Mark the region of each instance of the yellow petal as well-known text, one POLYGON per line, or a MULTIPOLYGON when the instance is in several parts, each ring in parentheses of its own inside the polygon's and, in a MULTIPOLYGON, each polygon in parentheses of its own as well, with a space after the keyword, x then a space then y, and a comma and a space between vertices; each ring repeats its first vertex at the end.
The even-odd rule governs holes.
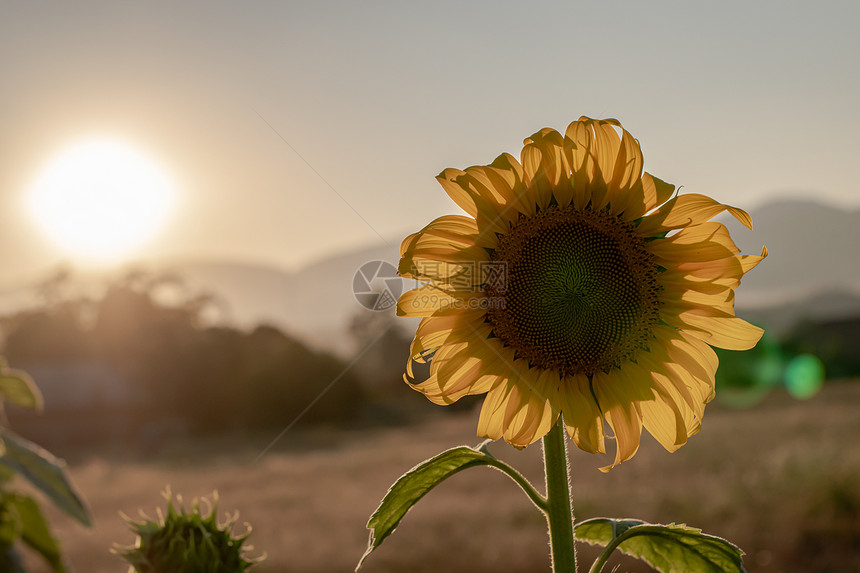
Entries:
POLYGON ((518 219, 520 211, 529 200, 535 201, 530 195, 530 191, 524 182, 510 179, 516 176, 516 170, 495 167, 498 157, 494 165, 469 167, 458 180, 460 184, 465 186, 473 193, 482 199, 484 203, 488 205, 487 211, 483 212, 479 211, 477 222, 482 231, 482 236, 492 236, 494 232, 504 232, 510 223, 514 222, 518 219))
POLYGON ((685 291, 680 297, 673 300, 664 301, 660 309, 660 313, 664 318, 670 316, 691 313, 705 316, 726 317, 734 316, 734 292, 727 288, 725 293, 711 295, 694 291, 685 291))
POLYGON ((693 410, 687 406, 677 390, 677 386, 670 382, 670 377, 654 373, 655 401, 640 403, 643 419, 643 425, 667 451, 674 452, 687 442, 688 437, 698 432, 701 427, 701 416, 695 415, 693 410))
POLYGON ((600 171, 604 182, 609 183, 614 172, 620 146, 620 139, 615 129, 621 124, 616 120, 612 119, 604 120, 595 120, 584 118, 580 119, 586 119, 594 130, 600 171))
POLYGON ((745 274, 754 268, 763 260, 767 257, 768 253, 767 248, 763 245, 761 255, 742 255, 737 257, 738 261, 740 265, 742 274, 745 274))
POLYGON ((478 225, 473 218, 460 215, 446 215, 438 218, 428 224, 420 231, 415 235, 428 234, 438 236, 445 236, 454 242, 459 244, 470 245, 475 244, 475 239, 478 237, 479 231, 478 225))
POLYGON ((400 251, 401 257, 398 267, 398 273, 407 278, 471 287, 477 284, 474 279, 478 274, 479 267, 490 259, 486 247, 496 246, 494 240, 479 235, 477 225, 474 220, 463 216, 445 216, 436 219, 419 232, 406 237, 402 243, 400 251), (456 279, 455 283, 449 279, 456 279))
POLYGON ((591 453, 605 453, 603 418, 590 388, 590 384, 586 375, 577 375, 562 379, 559 384, 559 398, 567 431, 578 447, 591 453))
POLYGON ((664 448, 671 452, 676 450, 687 441, 687 434, 685 421, 680 409, 670 393, 655 381, 651 373, 644 370, 633 364, 629 364, 620 370, 619 374, 626 384, 631 384, 633 379, 648 379, 651 383, 651 397, 638 403, 644 427, 664 448))
POLYGON ((511 198, 509 207, 506 207, 505 220, 510 221, 515 221, 520 213, 532 217, 536 211, 536 202, 529 192, 525 179, 523 167, 514 157, 507 153, 503 153, 496 158, 491 165, 493 169, 488 174, 498 188, 509 194, 511 198))
POLYGON ((641 178, 646 212, 656 208, 666 202, 671 196, 675 189, 675 186, 655 177, 649 173, 645 172, 641 178))
POLYGON ((712 390, 713 388, 715 374, 718 368, 719 362, 718 357, 711 347, 705 342, 691 335, 687 332, 682 332, 679 333, 680 338, 686 345, 680 343, 676 345, 679 350, 687 353, 700 365, 705 372, 701 379, 707 380, 712 390))
MULTIPOLYGON (((631 203, 641 202, 642 192, 631 193, 631 189, 641 181, 643 160, 638 142, 615 120, 604 120, 592 123, 595 133, 595 138, 597 143, 599 170, 606 187, 606 197, 612 214, 619 215, 625 212, 631 203)), ((600 209, 603 205, 601 201, 595 201, 600 209)))
POLYGON ((491 333, 491 327, 483 322, 478 329, 468 325, 457 330, 456 336, 447 343, 440 346, 433 356, 431 363, 431 375, 440 375, 444 382, 465 361, 471 356, 476 356, 482 359, 482 363, 494 361, 496 355, 490 351, 485 343, 486 337, 491 333))
MULTIPOLYGON (((658 367, 654 370, 663 372, 675 382, 674 372, 689 394, 693 401, 688 400, 686 392, 684 396, 690 406, 695 410, 697 415, 701 416, 705 403, 709 402, 713 396, 715 374, 718 363, 718 358, 709 345, 681 331, 676 331, 673 338, 664 340, 662 347, 656 349, 654 353, 664 364, 663 368, 658 367)), ((680 385, 678 390, 683 390, 680 385)))
POLYGON ((520 448, 525 447, 542 437, 547 433, 557 418, 559 412, 553 409, 552 402, 545 386, 545 376, 536 375, 533 370, 526 373, 516 386, 512 390, 505 412, 504 423, 504 438, 510 444, 520 448))
MULTIPOLYGON (((525 176, 538 206, 545 208, 550 204, 554 191, 569 187, 568 182, 570 170, 563 152, 563 137, 556 131, 548 128, 544 128, 524 140, 524 145, 521 156, 525 176)), ((567 203, 562 204, 561 197, 557 201, 564 207, 567 203)), ((563 199, 569 200, 569 195, 563 199)))
POLYGON ((662 265, 668 268, 691 261, 709 261, 732 257, 740 252, 732 240, 725 226, 716 222, 707 222, 702 224, 682 229, 676 234, 669 237, 655 239, 649 243, 649 251, 657 257, 662 265))
POLYGON ((619 375, 620 370, 614 368, 609 375, 597 371, 593 377, 592 384, 599 406, 602 411, 607 422, 614 431, 616 442, 616 455, 615 460, 611 465, 600 468, 604 473, 620 463, 629 459, 637 452, 640 442, 642 426, 642 419, 635 405, 639 401, 648 399, 647 386, 642 385, 641 380, 632 380, 633 383, 626 383, 619 375))
POLYGON ((631 222, 635 221, 644 215, 647 211, 645 193, 642 178, 636 180, 626 193, 626 199, 622 204, 616 199, 616 205, 618 206, 619 214, 624 221, 631 222))
MULTIPOLYGON (((579 208, 583 191, 590 195, 592 209, 601 210, 609 204, 612 193, 619 189, 611 187, 622 147, 616 128, 620 128, 620 124, 616 119, 595 120, 583 116, 578 121, 568 125, 564 142, 565 154, 573 174, 574 194, 575 203, 579 208)), ((635 169, 635 160, 629 162, 626 156, 620 160, 624 163, 619 169, 618 183, 622 182, 624 171, 635 169)), ((625 155, 630 150, 629 146, 624 148, 625 155)))
POLYGON ((416 330, 411 349, 411 356, 415 357, 424 352, 441 346, 447 342, 460 340, 467 336, 479 325, 485 324, 485 310, 478 309, 440 316, 431 316, 422 318, 416 330))
POLYGON ((462 170, 453 168, 445 168, 436 178, 451 199, 461 208, 473 218, 477 217, 479 209, 475 198, 462 186, 457 181, 458 177, 466 173, 462 170))
MULTIPOLYGON (((625 130, 619 127, 621 131, 621 138, 617 148, 610 184, 611 189, 616 190, 629 188, 632 183, 641 177, 643 160, 640 147, 637 141, 625 130)), ((612 137, 618 142, 618 135, 614 128, 604 123, 603 130, 612 130, 612 137)))
POLYGON ((469 310, 475 310, 486 309, 487 299, 482 291, 444 291, 434 285, 427 285, 406 292, 401 295, 397 303, 397 315, 415 317, 441 316, 445 314, 458 313, 469 310))
POLYGON ((487 228, 494 232, 504 233, 505 229, 504 221, 500 215, 505 209, 505 205, 500 205, 497 199, 499 194, 487 191, 473 175, 458 169, 448 168, 438 175, 437 179, 448 194, 460 207, 476 220, 483 231, 487 228))
POLYGON ((714 317, 704 316, 688 312, 680 315, 673 323, 677 322, 676 326, 683 328, 691 335, 713 346, 729 350, 747 350, 755 346, 763 334, 764 330, 736 317, 714 317))
POLYGON ((504 414, 510 394, 515 385, 510 379, 503 379, 498 382, 487 394, 481 409, 477 427, 477 436, 496 440, 500 439, 504 432, 504 414))
MULTIPOLYGON (((690 290, 703 293, 713 294, 733 289, 722 281, 717 281, 718 277, 708 277, 694 276, 685 268, 687 264, 682 265, 676 265, 672 268, 667 269, 658 275, 658 281, 666 290, 671 289, 675 292, 684 292, 690 290)), ((697 263, 695 265, 704 266, 712 262, 697 263)), ((736 266, 736 270, 741 270, 740 266, 736 266)), ((726 273, 733 275, 735 273, 726 273)))
POLYGON ((654 236, 660 233, 689 226, 700 224, 709 220, 723 211, 727 211, 740 222, 752 230, 752 220, 748 213, 740 209, 719 203, 711 198, 700 194, 685 194, 676 197, 668 201, 655 212, 646 217, 637 228, 637 232, 642 236, 654 236))
POLYGON ((673 386, 676 393, 685 404, 697 414, 702 414, 704 407, 704 400, 701 396, 701 392, 697 388, 693 392, 687 382, 690 377, 682 376, 678 376, 668 363, 669 359, 664 349, 658 348, 651 352, 638 353, 637 360, 640 367, 651 373, 652 379, 657 375, 662 375, 667 379, 667 383, 673 386))
MULTIPOLYGON (((467 351, 463 351, 436 370, 426 381, 411 386, 421 392, 432 402, 442 405, 446 405, 455 402, 467 394, 481 394, 489 391, 498 382, 498 377, 483 374, 494 369, 494 363, 501 359, 492 353, 477 353, 473 355, 467 351)), ((436 356, 432 363, 436 365, 436 356)))
POLYGON ((572 172, 573 203, 577 209, 583 209, 591 202, 595 211, 606 205, 607 198, 606 187, 600 171, 599 154, 593 127, 593 121, 587 118, 580 118, 580 121, 571 123, 567 128, 564 141, 564 152, 572 172))

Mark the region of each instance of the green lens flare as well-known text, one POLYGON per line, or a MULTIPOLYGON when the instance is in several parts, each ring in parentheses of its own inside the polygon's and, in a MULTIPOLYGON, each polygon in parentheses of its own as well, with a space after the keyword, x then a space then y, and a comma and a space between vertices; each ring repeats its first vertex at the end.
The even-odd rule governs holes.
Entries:
POLYGON ((798 399, 809 399, 818 393, 823 383, 825 371, 821 360, 812 354, 801 354, 790 360, 786 367, 785 376, 785 384, 788 391, 792 396, 798 399))

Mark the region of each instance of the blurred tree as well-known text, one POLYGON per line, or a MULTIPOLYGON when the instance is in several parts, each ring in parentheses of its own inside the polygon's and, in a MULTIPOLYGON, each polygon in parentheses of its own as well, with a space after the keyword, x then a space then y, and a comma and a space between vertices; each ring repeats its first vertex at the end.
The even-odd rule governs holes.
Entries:
POLYGON ((783 350, 777 340, 770 335, 766 329, 763 337, 754 348, 742 352, 714 349, 719 360, 719 366, 715 378, 717 399, 732 407, 743 408, 750 407, 761 401, 775 388, 782 384, 786 359, 783 350))
POLYGON ((325 422, 335 423, 353 420, 362 413, 364 394, 355 375, 343 362, 328 354, 315 352, 296 340, 271 327, 261 325, 245 339, 245 360, 248 365, 246 381, 241 399, 247 424, 253 426, 286 425, 302 414, 301 423, 305 424, 325 422))
MULTIPOLYGON (((222 432, 252 427, 283 426, 324 394, 302 418, 305 423, 341 421, 352 418, 360 411, 363 395, 355 377, 343 362, 327 354, 316 352, 272 327, 262 327, 249 334, 227 327, 203 327, 205 314, 215 301, 211 296, 193 296, 167 305, 158 298, 166 286, 178 293, 175 277, 162 277, 134 271, 109 285, 98 301, 45 297, 45 305, 0 319, 6 336, 5 349, 11 359, 28 367, 50 364, 55 371, 69 371, 74 364, 103 365, 116 375, 116 384, 130 384, 145 403, 142 424, 158 420, 186 420, 193 431, 222 432)), ((103 402, 101 407, 124 408, 124 404, 103 402)))
MULTIPOLYGON (((404 380, 413 335, 407 333, 403 326, 411 323, 405 319, 396 317, 393 310, 386 312, 363 310, 354 315, 349 325, 349 332, 356 347, 355 370, 361 379, 361 383, 375 403, 371 416, 379 421, 391 423, 400 423, 408 421, 412 418, 434 411, 433 407, 421 394, 410 389, 404 380)), ((453 413, 473 408, 481 399, 476 396, 467 396, 441 411, 453 413)), ((413 364, 414 381, 422 381, 429 376, 430 364, 413 364)))
POLYGON ((832 320, 823 320, 815 321, 807 320, 799 322, 786 337, 785 348, 794 355, 811 354, 818 357, 823 364, 828 379, 838 379, 851 378, 860 376, 860 353, 857 349, 860 345, 860 317, 852 317, 832 320))
POLYGON ((366 390, 375 397, 389 399, 402 393, 404 388, 403 376, 409 356, 411 340, 404 332, 393 311, 385 312, 362 310, 353 316, 348 327, 349 334, 354 343, 357 360, 354 366, 355 372, 359 375, 366 390))

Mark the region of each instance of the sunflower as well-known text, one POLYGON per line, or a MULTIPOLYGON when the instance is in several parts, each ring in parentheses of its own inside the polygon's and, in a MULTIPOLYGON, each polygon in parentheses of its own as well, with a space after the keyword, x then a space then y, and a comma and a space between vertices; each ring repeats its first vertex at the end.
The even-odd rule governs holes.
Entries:
POLYGON ((750 229, 753 225, 748 213, 699 194, 674 194, 675 187, 645 172, 639 143, 615 119, 595 120, 583 117, 569 125, 564 135, 546 127, 525 140, 520 161, 505 153, 488 165, 444 170, 437 178, 450 197, 469 215, 443 215, 402 242, 399 273, 424 285, 400 296, 397 314, 422 318, 413 341, 405 381, 436 404, 450 404, 464 396, 486 394, 478 422, 478 435, 524 447, 544 436, 561 415, 569 435, 581 450, 605 454, 606 423, 616 439, 616 458, 604 471, 634 456, 639 446, 643 425, 669 452, 677 449, 699 430, 706 403, 714 397, 714 377, 719 362, 711 346, 739 351, 754 347, 763 331, 734 315, 734 293, 742 276, 766 256, 740 255, 724 224, 709 220, 725 210, 750 229), (428 379, 416 381, 412 363, 430 363, 428 379))

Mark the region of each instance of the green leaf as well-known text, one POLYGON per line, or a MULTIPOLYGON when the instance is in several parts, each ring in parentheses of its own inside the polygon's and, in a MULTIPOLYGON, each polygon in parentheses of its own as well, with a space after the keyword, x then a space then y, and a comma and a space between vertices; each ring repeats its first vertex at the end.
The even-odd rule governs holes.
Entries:
POLYGON ((0 571, 7 573, 27 573, 23 566, 22 561, 15 547, 11 545, 0 545, 0 571))
MULTIPOLYGON (((14 510, 11 510, 9 506, 6 502, 6 494, 0 497, 0 548, 12 545, 18 538, 20 534, 19 525, 14 510)), ((4 571, 1 567, 0 571, 4 571)))
POLYGON ((606 546, 610 551, 617 547, 624 553, 641 559, 662 573, 745 573, 742 561, 743 551, 723 538, 705 534, 698 529, 681 524, 658 525, 629 519, 594 518, 582 522, 575 527, 576 540, 606 546))
POLYGON ((17 472, 46 494, 57 507, 87 526, 91 525, 89 513, 81 498, 72 485, 66 471, 65 462, 39 446, 19 436, 8 429, 0 428, 0 437, 5 447, 0 459, 0 465, 5 466, 17 472))
MULTIPOLYGON (((16 472, 9 468, 2 465, 0 465, 0 492, 1 492, 6 482, 11 481, 17 475, 16 472)), ((1 457, 4 449, 4 447, 1 440, 0 443, 0 455, 1 457)))
POLYGON ((40 391, 29 375, 21 371, 4 369, 0 370, 0 401, 6 401, 21 406, 33 409, 37 411, 41 411, 43 403, 43 399, 40 391))
POLYGON ((497 466, 497 460, 483 450, 486 443, 476 448, 462 446, 450 449, 418 465, 399 478, 391 487, 369 520, 367 526, 371 531, 367 549, 356 567, 356 572, 371 552, 381 544, 385 538, 393 532, 410 508, 435 486, 456 473, 471 467, 483 465, 497 466))
POLYGON ((20 535, 23 542, 41 555, 50 565, 56 573, 65 573, 65 569, 57 540, 52 536, 45 519, 36 501, 28 496, 12 494, 6 496, 6 502, 16 511, 20 525, 20 535))

